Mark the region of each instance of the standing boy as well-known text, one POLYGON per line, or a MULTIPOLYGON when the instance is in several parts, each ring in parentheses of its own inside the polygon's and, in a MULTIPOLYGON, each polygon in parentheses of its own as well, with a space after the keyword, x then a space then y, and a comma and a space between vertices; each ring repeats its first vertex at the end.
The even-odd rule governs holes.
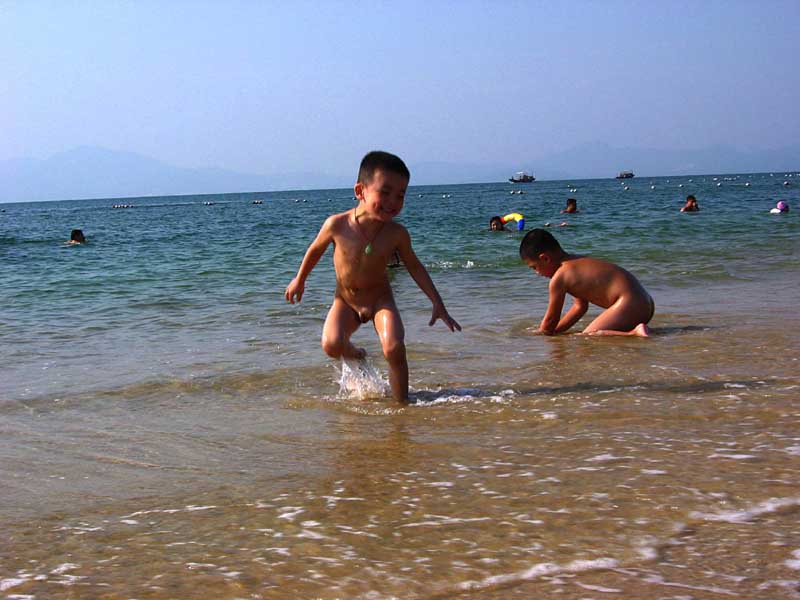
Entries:
POLYGON ((453 332, 462 328, 450 317, 438 292, 425 268, 414 253, 408 231, 393 220, 402 210, 410 176, 409 170, 399 157, 385 152, 372 151, 363 158, 354 190, 358 203, 353 209, 329 216, 306 252, 297 275, 286 288, 285 297, 292 304, 301 300, 307 278, 330 244, 334 244, 333 258, 336 275, 336 288, 332 305, 327 315, 322 334, 322 347, 330 357, 362 359, 366 351, 353 345, 350 338, 362 323, 373 322, 389 367, 389 377, 393 398, 404 403, 408 401, 408 369, 404 339, 404 328, 395 302, 386 271, 387 262, 396 251, 416 283, 433 303, 431 326, 440 318, 453 332))
POLYGON ((619 266, 599 259, 566 253, 555 238, 546 230, 534 229, 525 236, 520 247, 520 255, 523 261, 540 275, 550 278, 548 308, 539 328, 539 332, 549 335, 566 332, 586 313, 590 303, 606 309, 586 327, 583 333, 609 335, 635 335, 646 337, 651 333, 647 325, 653 316, 655 307, 652 298, 633 275, 619 266), (574 297, 574 304, 562 318, 561 314, 567 293, 574 297))

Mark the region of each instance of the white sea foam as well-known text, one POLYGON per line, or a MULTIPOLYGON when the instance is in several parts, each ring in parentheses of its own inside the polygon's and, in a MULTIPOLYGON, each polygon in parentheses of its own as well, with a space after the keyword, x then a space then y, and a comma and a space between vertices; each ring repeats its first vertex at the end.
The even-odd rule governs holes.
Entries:
POLYGON ((734 596, 740 596, 732 591, 725 588, 710 586, 700 586, 668 581, 660 575, 652 573, 643 577, 644 582, 660 585, 667 587, 674 587, 699 591, 705 591, 723 595, 734 596))
POLYGON ((787 559, 785 562, 786 566, 794 570, 800 570, 800 549, 792 551, 792 555, 795 559, 787 559))
POLYGON ((30 579, 30 577, 21 578, 20 576, 15 578, 10 578, 0 579, 0 591, 4 591, 12 588, 22 584, 30 579))
POLYGON ((301 507, 284 507, 279 509, 280 513, 277 518, 292 521, 296 518, 295 517, 305 512, 305 509, 301 507))
POLYGON ((208 510, 213 509, 218 507, 213 505, 205 506, 188 505, 186 507, 178 509, 154 509, 138 511, 120 517, 120 519, 130 519, 133 517, 151 514, 173 514, 183 512, 190 512, 208 510))
POLYGON ((319 540, 322 539, 329 539, 328 537, 310 530, 308 529, 304 529, 295 537, 302 538, 319 540))
POLYGON ((213 563, 204 563, 188 562, 184 564, 191 570, 206 568, 214 568, 218 566, 213 563))
POLYGON ((332 496, 328 495, 326 496, 322 496, 322 499, 325 499, 328 508, 335 508, 338 502, 351 501, 365 501, 365 498, 356 497, 352 497, 332 496))
POLYGON ((461 518, 454 518, 435 515, 427 515, 425 516, 437 520, 422 521, 415 523, 411 523, 400 525, 397 528, 408 528, 428 526, 436 526, 486 521, 493 520, 489 517, 461 518))
POLYGON ((709 521, 735 523, 743 523, 748 522, 760 516, 799 506, 800 506, 800 497, 791 497, 787 498, 773 498, 759 503, 747 509, 735 510, 725 510, 714 513, 706 513, 696 511, 689 514, 694 519, 709 521))
MULTIPOLYGON (((478 401, 487 401, 493 403, 508 403, 513 397, 515 393, 511 390, 505 390, 495 395, 488 395, 480 390, 471 388, 462 388, 464 389, 447 390, 429 400, 427 399, 422 400, 418 399, 416 405, 421 406, 428 406, 446 404, 472 403, 478 401)), ((432 392, 424 392, 426 396, 430 396, 432 392)))
POLYGON ((622 460, 627 460, 633 458, 628 456, 615 456, 611 454, 602 454, 594 457, 589 458, 585 459, 585 462, 602 462, 622 460))
POLYGON ((745 454, 729 454, 715 453, 708 456, 708 458, 723 458, 735 460, 745 460, 757 458, 755 455, 745 454))
POLYGON ((72 563, 63 563, 63 564, 50 571, 50 574, 56 575, 60 575, 65 573, 68 571, 73 570, 79 567, 79 565, 72 563))
POLYGON ((618 594, 623 592, 623 590, 614 588, 608 588, 601 586, 595 585, 585 584, 578 582, 574 582, 580 587, 589 590, 604 593, 616 593, 618 594))
POLYGON ((499 585, 503 585, 565 573, 577 573, 616 568, 619 564, 617 560, 610 558, 602 558, 593 560, 578 560, 562 565, 555 563, 541 563, 522 571, 501 575, 491 576, 477 581, 473 580, 460 583, 455 588, 465 591, 478 591, 499 585))

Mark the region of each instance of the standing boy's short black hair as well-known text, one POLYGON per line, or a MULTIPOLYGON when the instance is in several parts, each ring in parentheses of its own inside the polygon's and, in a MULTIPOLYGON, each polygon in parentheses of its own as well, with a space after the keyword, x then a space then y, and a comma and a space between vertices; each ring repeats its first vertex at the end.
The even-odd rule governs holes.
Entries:
POLYGON ((410 180, 410 171, 402 160, 396 155, 383 151, 371 151, 365 155, 361 162, 358 175, 358 183, 369 184, 373 177, 376 170, 380 169, 398 174, 410 180))
POLYGON ((519 251, 521 259, 537 259, 539 254, 543 252, 554 251, 563 251, 559 243, 551 233, 543 229, 536 229, 532 230, 526 234, 521 243, 519 251))

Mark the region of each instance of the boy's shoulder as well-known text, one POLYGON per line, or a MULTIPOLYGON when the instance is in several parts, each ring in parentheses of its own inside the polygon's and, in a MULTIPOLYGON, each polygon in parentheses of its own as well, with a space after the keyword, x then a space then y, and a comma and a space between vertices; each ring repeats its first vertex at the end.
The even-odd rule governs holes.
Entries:
POLYGON ((408 232, 407 228, 402 224, 396 221, 392 220, 385 225, 392 231, 401 232, 408 232))
POLYGON ((562 277, 569 277, 572 279, 582 279, 592 277, 596 275, 609 273, 623 270, 621 267, 609 261, 591 256, 581 255, 571 255, 568 259, 563 261, 557 272, 562 277))
POLYGON ((405 226, 395 221, 386 222, 385 227, 387 234, 397 241, 404 239, 410 240, 410 234, 405 226))
POLYGON ((325 225, 332 227, 338 226, 343 223, 347 223, 351 213, 352 213, 352 209, 350 209, 339 213, 335 213, 328 216, 325 221, 325 225))

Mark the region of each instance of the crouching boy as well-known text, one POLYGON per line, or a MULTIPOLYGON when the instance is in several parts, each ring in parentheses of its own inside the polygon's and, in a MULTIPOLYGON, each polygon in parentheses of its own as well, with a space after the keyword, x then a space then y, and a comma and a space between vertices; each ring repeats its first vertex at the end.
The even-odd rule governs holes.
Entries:
POLYGON ((601 335, 635 335, 645 337, 649 336, 650 330, 647 325, 653 317, 655 308, 654 301, 638 280, 626 270, 612 263, 598 259, 565 252, 552 234, 542 229, 534 229, 525 236, 520 245, 520 256, 526 264, 540 275, 550 278, 548 308, 539 328, 539 332, 548 335, 566 332, 585 314, 590 303, 606 309, 584 329, 583 333, 601 335), (567 293, 574 298, 574 303, 562 318, 561 314, 567 293))

